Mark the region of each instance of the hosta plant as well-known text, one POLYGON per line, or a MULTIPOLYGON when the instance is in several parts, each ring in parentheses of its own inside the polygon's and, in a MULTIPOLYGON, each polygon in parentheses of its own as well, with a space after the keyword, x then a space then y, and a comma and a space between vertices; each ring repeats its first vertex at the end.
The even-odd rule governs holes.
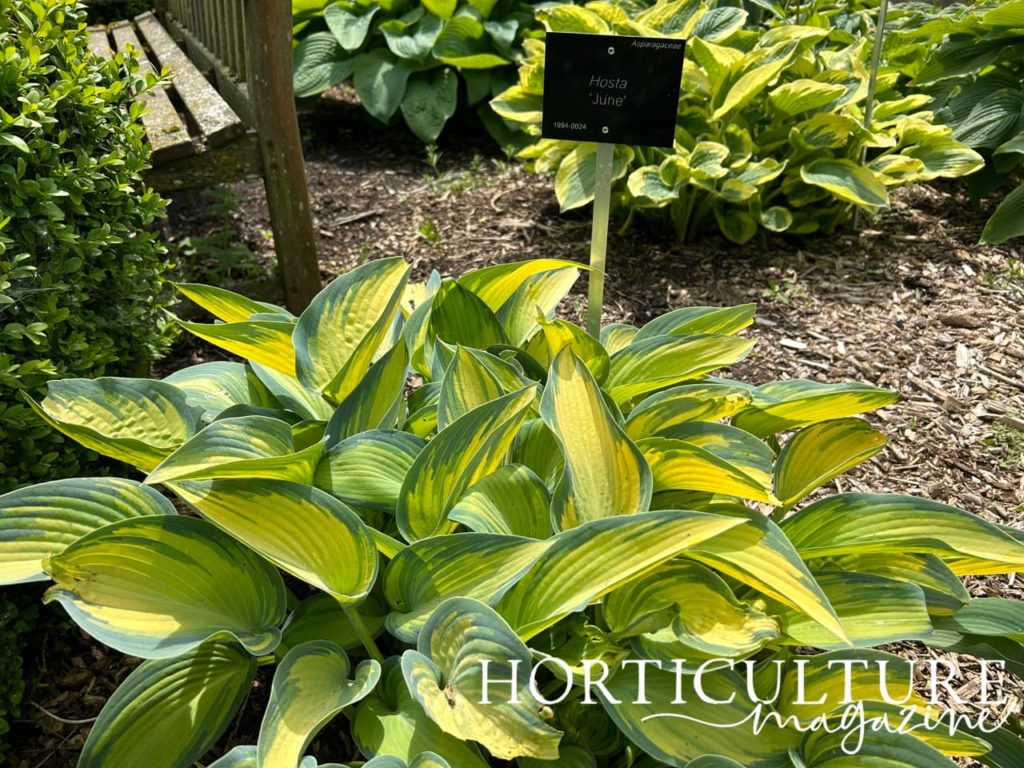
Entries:
MULTIPOLYGON (((549 8, 538 13, 549 31, 679 37, 688 38, 674 148, 670 149, 619 146, 615 158, 616 195, 622 209, 670 219, 681 240, 705 229, 718 229, 734 242, 747 242, 761 229, 802 235, 830 231, 849 219, 855 206, 874 213, 889 207, 889 189, 910 183, 968 174, 983 166, 982 158, 935 121, 918 100, 881 88, 870 132, 863 128, 869 40, 832 27, 827 17, 812 17, 813 25, 780 24, 769 29, 744 29, 747 12, 736 7, 709 7, 698 0, 663 0, 631 16, 621 7, 603 2, 549 8)), ((581 206, 593 199, 595 145, 539 138, 543 90, 544 42, 530 39, 518 81, 491 103, 504 119, 521 123, 538 141, 520 153, 540 172, 555 172, 555 191, 563 211, 581 206)))
MULTIPOLYGON (((244 361, 208 361, 158 380, 114 378, 56 381, 36 410, 54 429, 132 468, 131 478, 82 478, 29 487, 0 497, 0 578, 7 583, 52 579, 46 600, 60 603, 83 630, 111 648, 145 659, 104 706, 80 755, 79 766, 190 766, 222 738, 263 665, 276 667, 257 742, 216 758, 212 766, 315 767, 317 759, 368 761, 371 768, 521 766, 838 767, 837 734, 801 733, 800 724, 829 719, 845 688, 842 660, 888 661, 894 685, 908 682, 898 658, 873 647, 908 639, 1004 659, 1017 672, 1024 668, 1020 603, 969 597, 961 577, 1024 569, 1024 535, 948 506, 905 495, 824 492, 831 480, 882 450, 886 438, 858 415, 895 403, 896 393, 862 384, 788 380, 756 386, 713 374, 748 356, 754 343, 737 334, 752 321, 754 306, 680 308, 641 326, 611 324, 596 339, 553 313, 579 275, 575 263, 545 260, 491 266, 458 277, 412 282, 402 259, 366 263, 332 282, 300 316, 217 288, 183 284, 180 291, 219 320, 181 326, 244 361), (737 672, 720 666, 702 676, 702 689, 723 704, 672 703, 675 685, 692 686, 694 667, 716 658, 764 672, 801 658, 810 705, 794 699, 790 666, 768 711, 784 719, 756 733, 743 719, 754 705, 737 672), (322 729, 349 729, 359 754, 306 755, 322 729), (670 716, 636 694, 635 664, 683 659, 678 675, 646 666, 646 691, 670 716), (600 663, 606 674, 593 697, 579 674, 600 663)), ((1021 741, 1004 729, 983 737, 970 732, 866 733, 863 750, 887 767, 953 768, 949 755, 975 755, 1001 768, 1021 765, 1021 741)), ((857 675, 852 684, 870 711, 885 711, 868 679, 857 675)))
MULTIPOLYGON (((350 79, 364 109, 375 119, 388 124, 400 114, 413 133, 425 143, 433 143, 458 107, 460 78, 464 83, 465 99, 469 106, 483 104, 512 80, 511 64, 521 55, 521 39, 535 27, 530 4, 521 0, 428 0, 419 3, 406 0, 343 0, 328 3, 321 0, 314 7, 307 3, 299 11, 302 36, 295 49, 295 90, 298 97, 314 96, 350 79)), ((498 123, 485 107, 483 115, 492 126, 498 123)))

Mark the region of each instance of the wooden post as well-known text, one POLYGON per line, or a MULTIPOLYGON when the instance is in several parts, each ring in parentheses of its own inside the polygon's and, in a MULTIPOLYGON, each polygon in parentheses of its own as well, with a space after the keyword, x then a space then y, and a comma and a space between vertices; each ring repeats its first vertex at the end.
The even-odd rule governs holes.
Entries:
POLYGON ((282 276, 288 309, 298 314, 322 287, 317 257, 298 121, 295 108, 292 75, 291 0, 249 0, 246 4, 248 92, 261 148, 265 172, 265 185, 279 268, 282 276))

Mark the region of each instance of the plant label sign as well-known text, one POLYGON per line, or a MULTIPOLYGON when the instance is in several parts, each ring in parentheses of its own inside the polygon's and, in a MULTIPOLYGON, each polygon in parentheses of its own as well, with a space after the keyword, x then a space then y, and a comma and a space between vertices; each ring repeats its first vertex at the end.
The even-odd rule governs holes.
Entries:
POLYGON ((671 147, 673 142, 686 41, 681 39, 549 32, 546 37, 542 136, 553 139, 663 147, 671 147))

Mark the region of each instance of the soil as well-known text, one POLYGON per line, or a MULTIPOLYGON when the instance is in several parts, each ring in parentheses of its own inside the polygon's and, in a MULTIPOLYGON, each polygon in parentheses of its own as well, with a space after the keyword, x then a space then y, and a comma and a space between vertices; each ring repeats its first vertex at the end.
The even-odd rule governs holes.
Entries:
MULTIPOLYGON (((890 438, 889 446, 874 460, 836 481, 831 490, 864 490, 918 494, 1024 530, 1024 246, 983 247, 976 244, 992 205, 974 209, 960 186, 946 185, 898 192, 891 210, 861 228, 805 243, 780 237, 758 238, 742 247, 713 236, 680 248, 668 235, 638 225, 610 237, 605 321, 640 323, 677 306, 759 303, 757 322, 747 333, 760 342, 751 356, 727 375, 755 383, 794 376, 831 381, 851 379, 900 390, 903 402, 871 417, 890 438)), ((589 211, 560 215, 550 180, 531 175, 509 161, 473 123, 453 123, 443 137, 436 162, 428 163, 422 146, 400 127, 386 130, 368 124, 346 94, 337 94, 302 119, 317 240, 325 280, 366 260, 389 255, 404 255, 421 279, 433 268, 446 275, 498 262, 549 256, 586 262, 589 239, 589 211)), ((12 764, 18 768, 69 767, 102 703, 133 666, 68 629, 47 636, 35 661, 45 669, 16 729, 23 744, 12 764)), ((170 240, 216 238, 237 250, 202 248, 186 260, 190 279, 220 278, 239 291, 276 299, 276 281, 265 277, 275 261, 261 182, 232 184, 228 192, 183 194, 171 205, 165 231, 170 240)), ((269 679, 263 678, 223 746, 254 741, 269 679)), ((1015 576, 971 579, 973 594, 1024 598, 1024 585, 1015 576)), ((219 354, 195 342, 182 339, 171 358, 158 365, 161 373, 219 354)), ((585 294, 585 277, 564 307, 565 315, 578 318, 585 294)))

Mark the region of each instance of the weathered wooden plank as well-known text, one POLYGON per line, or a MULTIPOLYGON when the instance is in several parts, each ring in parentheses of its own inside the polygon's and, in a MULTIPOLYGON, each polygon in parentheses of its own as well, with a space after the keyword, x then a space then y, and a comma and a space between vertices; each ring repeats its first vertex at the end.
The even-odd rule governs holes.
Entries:
POLYGON ((157 191, 167 193, 188 189, 208 187, 258 177, 263 171, 258 140, 254 132, 250 132, 227 145, 205 151, 193 156, 152 168, 144 174, 145 181, 157 191))
MULTIPOLYGON (((169 98, 165 87, 158 87, 150 90, 142 97, 147 109, 141 118, 153 151, 152 160, 154 165, 191 155, 196 151, 186 126, 169 98)), ((126 21, 116 23, 110 27, 118 51, 124 51, 130 46, 134 49, 139 60, 140 71, 145 74, 155 71, 130 23, 126 21)))
POLYGON ((106 27, 100 26, 93 26, 88 28, 88 46, 91 52, 100 57, 108 60, 112 58, 114 53, 109 41, 106 27))
POLYGON ((199 71, 150 11, 135 18, 137 25, 160 64, 171 70, 176 90, 204 138, 214 146, 222 145, 244 133, 245 128, 241 120, 224 99, 199 71))

